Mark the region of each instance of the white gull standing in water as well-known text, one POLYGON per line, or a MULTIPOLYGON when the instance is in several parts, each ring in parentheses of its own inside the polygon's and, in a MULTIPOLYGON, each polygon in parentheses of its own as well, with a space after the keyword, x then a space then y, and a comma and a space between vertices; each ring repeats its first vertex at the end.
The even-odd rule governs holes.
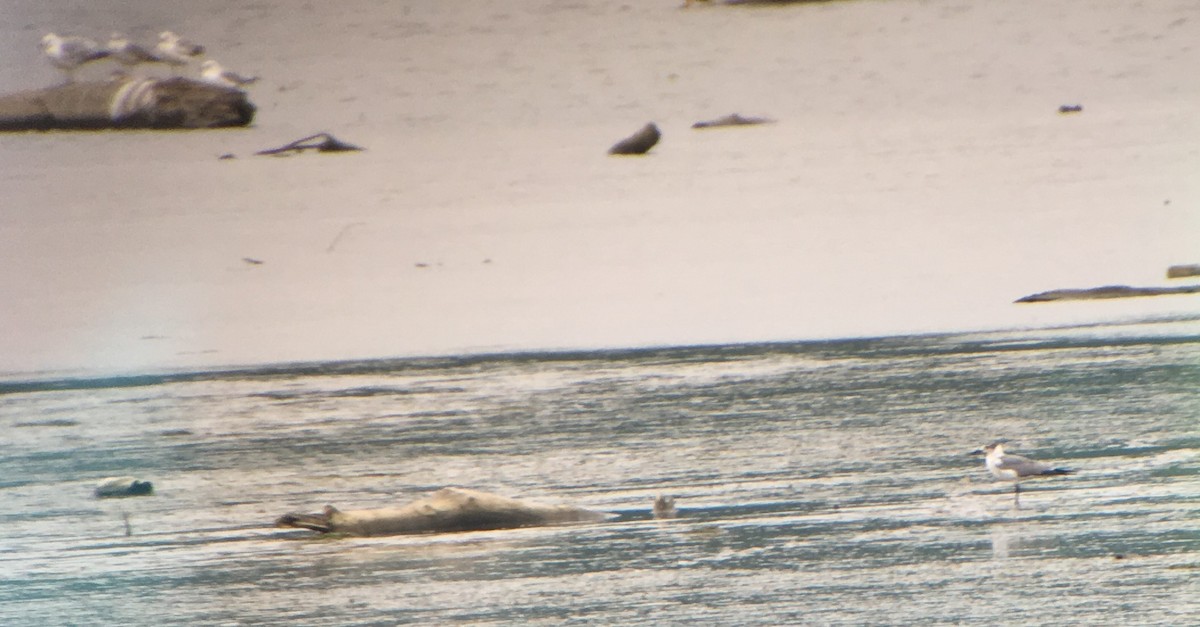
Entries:
POLYGON ((1018 455, 1006 454, 1004 450, 1004 441, 1000 440, 987 445, 981 449, 974 451, 973 455, 986 454, 985 466, 992 475, 999 479, 1014 481, 1014 505, 1019 509, 1019 482, 1021 478, 1072 474, 1074 470, 1054 466, 1018 455))
POLYGON ((41 40, 41 46, 45 55, 52 64, 66 73, 68 83, 74 82, 74 71, 83 64, 108 57, 111 53, 92 40, 83 37, 71 36, 61 37, 53 33, 48 33, 41 40))
POLYGON ((156 55, 169 64, 176 66, 182 66, 188 64, 191 59, 204 54, 204 47, 182 38, 178 35, 171 31, 162 31, 159 36, 159 41, 155 49, 156 55))
POLYGON ((240 88, 258 81, 258 77, 246 77, 225 69, 215 60, 210 59, 205 61, 201 65, 201 78, 206 82, 218 85, 235 88, 240 88))

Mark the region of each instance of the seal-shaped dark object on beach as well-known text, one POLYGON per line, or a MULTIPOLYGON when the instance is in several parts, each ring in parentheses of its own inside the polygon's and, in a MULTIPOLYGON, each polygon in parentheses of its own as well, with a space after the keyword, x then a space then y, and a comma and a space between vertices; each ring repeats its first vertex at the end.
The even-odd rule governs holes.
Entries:
POLYGON ((443 488, 431 496, 398 508, 342 511, 327 505, 321 514, 290 513, 276 519, 275 526, 302 528, 324 533, 342 533, 355 536, 375 536, 422 533, 490 530, 586 522, 599 522, 609 518, 610 514, 568 505, 550 505, 521 501, 489 493, 459 488, 443 488))
POLYGON ((641 155, 646 153, 659 141, 661 134, 656 125, 652 122, 647 124, 636 133, 622 140, 610 148, 608 152, 611 155, 641 155))

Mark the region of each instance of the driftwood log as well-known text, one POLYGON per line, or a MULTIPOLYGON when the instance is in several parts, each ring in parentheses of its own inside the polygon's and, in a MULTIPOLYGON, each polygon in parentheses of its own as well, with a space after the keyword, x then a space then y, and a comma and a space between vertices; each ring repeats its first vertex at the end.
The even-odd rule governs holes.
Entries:
POLYGON ((15 131, 69 129, 187 129, 246 126, 252 121, 256 109, 244 92, 180 77, 161 79, 129 77, 110 81, 71 83, 49 88, 22 92, 0 97, 0 131, 15 131))

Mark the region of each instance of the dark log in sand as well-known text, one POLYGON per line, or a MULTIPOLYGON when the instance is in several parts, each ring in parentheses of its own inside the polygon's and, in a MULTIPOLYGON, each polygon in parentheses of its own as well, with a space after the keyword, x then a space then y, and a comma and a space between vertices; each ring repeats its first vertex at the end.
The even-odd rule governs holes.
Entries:
POLYGON ((110 81, 66 84, 45 89, 22 92, 0 97, 0 131, 126 129, 186 129, 247 126, 252 120, 256 109, 244 92, 179 77, 162 79, 128 77, 110 81))
POLYGON ((622 140, 613 146, 608 151, 610 155, 642 155, 649 151, 660 140, 661 134, 655 123, 648 123, 636 133, 622 140))
POLYGON ((1200 293, 1200 285, 1191 285, 1178 287, 1149 287, 1107 286, 1085 289, 1064 289, 1047 291, 1023 297, 1014 302, 1018 303, 1030 303, 1064 301, 1111 299, 1183 294, 1200 293))

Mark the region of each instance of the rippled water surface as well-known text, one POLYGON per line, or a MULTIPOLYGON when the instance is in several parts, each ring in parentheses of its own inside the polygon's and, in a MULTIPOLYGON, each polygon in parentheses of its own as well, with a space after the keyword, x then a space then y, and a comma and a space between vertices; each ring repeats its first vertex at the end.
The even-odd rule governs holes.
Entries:
POLYGON ((0 624, 187 624, 556 623, 642 624, 696 621, 725 624, 963 622, 1016 619, 1029 624, 1185 623, 1197 617, 1200 495, 1200 342, 1191 321, 1120 333, 1050 332, 907 338, 736 347, 317 364, 217 373, 6 383, 0 389, 0 501, 0 624), (284 512, 398 505, 447 484, 548 501, 568 501, 621 514, 609 524, 368 539, 326 538, 270 526, 284 512), (1009 485, 992 482, 970 450, 1000 436, 1021 452, 1077 469, 1077 475, 1027 482, 1016 510, 1009 485), (133 475, 156 483, 154 497, 94 500, 92 486, 111 475, 133 475), (647 511, 656 493, 675 494, 683 516, 656 522, 647 511))

